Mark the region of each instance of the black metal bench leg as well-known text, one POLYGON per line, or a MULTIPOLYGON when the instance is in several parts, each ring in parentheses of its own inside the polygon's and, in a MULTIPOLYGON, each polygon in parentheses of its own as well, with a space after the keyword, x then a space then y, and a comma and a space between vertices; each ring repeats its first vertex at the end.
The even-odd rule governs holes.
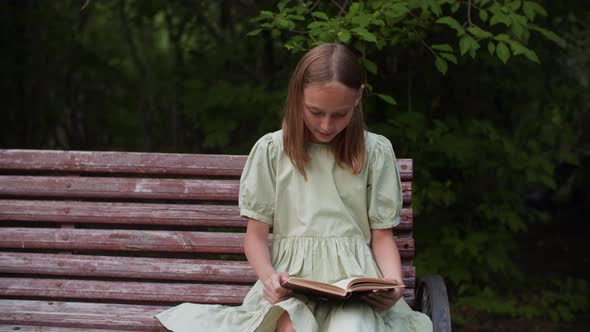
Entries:
POLYGON ((434 332, 452 332, 448 297, 446 287, 443 278, 438 275, 428 275, 418 279, 418 284, 416 300, 418 310, 427 315, 431 318, 434 332))

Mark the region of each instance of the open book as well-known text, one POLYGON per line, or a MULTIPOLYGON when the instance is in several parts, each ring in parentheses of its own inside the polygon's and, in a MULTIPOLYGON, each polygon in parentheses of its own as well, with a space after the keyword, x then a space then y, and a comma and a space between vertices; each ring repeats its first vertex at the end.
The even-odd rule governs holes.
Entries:
POLYGON ((405 287, 402 283, 398 282, 375 278, 367 277, 356 277, 341 280, 332 284, 302 278, 290 277, 281 286, 294 290, 295 292, 317 296, 321 298, 344 300, 350 298, 353 294, 358 293, 380 290, 390 290, 396 288, 401 288, 405 287))

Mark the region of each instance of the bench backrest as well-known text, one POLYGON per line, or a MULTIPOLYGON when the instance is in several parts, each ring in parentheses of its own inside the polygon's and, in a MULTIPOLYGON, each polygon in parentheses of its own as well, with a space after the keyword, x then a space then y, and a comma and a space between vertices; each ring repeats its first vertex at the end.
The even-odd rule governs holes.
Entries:
MULTIPOLYGON (((246 156, 111 152, 45 151, 39 150, 0 150, 0 298, 91 301, 96 302, 157 304, 175 305, 182 302, 240 304, 256 276, 243 256, 243 243, 246 221, 240 217, 237 202, 240 176, 246 156)), ((404 205, 401 221, 395 232, 403 263, 404 281, 407 286, 405 297, 410 304, 414 303, 415 270, 413 265, 414 249, 411 202, 412 160, 400 159, 398 163, 402 178, 404 205)))

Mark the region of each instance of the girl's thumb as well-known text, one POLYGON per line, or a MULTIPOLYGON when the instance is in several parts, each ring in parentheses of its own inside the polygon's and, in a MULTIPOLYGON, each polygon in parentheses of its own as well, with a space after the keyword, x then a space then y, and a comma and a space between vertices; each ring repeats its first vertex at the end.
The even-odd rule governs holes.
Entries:
POLYGON ((289 274, 287 272, 283 272, 281 273, 280 274, 280 282, 281 284, 285 282, 286 282, 289 277, 289 274))

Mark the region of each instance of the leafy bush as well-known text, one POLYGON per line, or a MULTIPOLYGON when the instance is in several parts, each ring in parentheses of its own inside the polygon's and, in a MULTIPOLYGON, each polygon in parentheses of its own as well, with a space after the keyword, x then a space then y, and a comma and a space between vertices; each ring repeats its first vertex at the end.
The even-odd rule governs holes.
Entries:
MULTIPOLYGON (((259 26, 249 34, 255 36, 264 31, 270 31, 273 37, 296 54, 323 42, 338 42, 350 45, 360 54, 360 61, 370 75, 367 84, 374 96, 367 100, 366 110, 370 129, 390 137, 398 155, 415 159, 415 209, 418 252, 416 263, 420 274, 439 273, 445 276, 449 284, 455 309, 466 307, 504 315, 535 317, 550 314, 554 320, 572 320, 574 313, 589 309, 587 283, 580 279, 569 279, 565 282, 527 275, 517 261, 519 250, 518 236, 537 224, 547 222, 550 217, 544 209, 532 206, 535 194, 557 191, 556 169, 558 165, 581 166, 581 158, 588 151, 578 145, 576 121, 581 117, 580 88, 575 96, 566 96, 555 78, 542 72, 539 65, 543 57, 538 55, 533 46, 543 50, 564 48, 565 41, 547 28, 542 20, 549 13, 536 1, 377 0, 363 1, 278 1, 276 10, 263 10, 254 20, 259 26)), ((562 65, 549 57, 544 67, 558 68, 562 65)), ((564 75, 574 87, 580 85, 564 75)))

